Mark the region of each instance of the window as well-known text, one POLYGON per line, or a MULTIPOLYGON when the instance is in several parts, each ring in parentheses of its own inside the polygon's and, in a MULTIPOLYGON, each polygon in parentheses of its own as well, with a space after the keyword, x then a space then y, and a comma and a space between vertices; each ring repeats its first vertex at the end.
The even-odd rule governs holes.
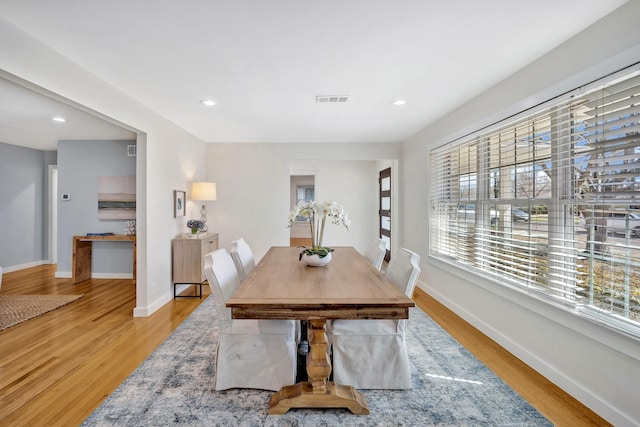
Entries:
MULTIPOLYGON (((296 185, 296 204, 305 201, 313 201, 315 198, 314 194, 315 190, 315 186, 312 184, 310 185, 296 185)), ((304 222, 308 220, 308 217, 301 216, 297 216, 296 221, 304 222)))
POLYGON ((314 185, 296 185, 296 202, 298 203, 302 201, 314 201, 314 185))
POLYGON ((636 335, 640 335, 640 73, 637 68, 577 90, 570 97, 550 102, 532 111, 431 151, 430 224, 430 256, 454 263, 505 284, 515 286, 636 335))

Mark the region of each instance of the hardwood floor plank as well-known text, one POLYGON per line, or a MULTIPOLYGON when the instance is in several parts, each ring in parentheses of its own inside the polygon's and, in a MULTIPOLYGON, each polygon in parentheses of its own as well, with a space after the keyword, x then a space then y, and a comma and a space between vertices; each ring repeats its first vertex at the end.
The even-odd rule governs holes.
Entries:
MULTIPOLYGON (((130 280, 93 279, 74 286, 69 279, 54 279, 55 266, 40 266, 3 275, 2 293, 11 294, 85 294, 81 299, 39 317, 0 332, 0 426, 70 426, 79 424, 201 303, 201 299, 175 299, 148 318, 132 318, 135 305, 135 289, 130 280)), ((205 299, 209 289, 203 286, 205 299)))
POLYGON ((310 247, 312 243, 312 242, 311 238, 290 238, 290 246, 292 247, 296 247, 305 246, 310 247))
MULTIPOLYGON (((167 336, 205 299, 189 298, 173 300, 148 318, 132 318, 135 305, 135 289, 130 280, 93 279, 73 286, 70 279, 54 279, 55 266, 46 265, 4 274, 2 294, 85 294, 81 299, 44 315, 0 332, 0 426, 78 426, 167 336)), ((604 420, 554 385, 418 288, 414 296, 418 306, 557 426, 608 426, 604 420)), ((208 286, 203 286, 204 298, 209 294, 208 286)))

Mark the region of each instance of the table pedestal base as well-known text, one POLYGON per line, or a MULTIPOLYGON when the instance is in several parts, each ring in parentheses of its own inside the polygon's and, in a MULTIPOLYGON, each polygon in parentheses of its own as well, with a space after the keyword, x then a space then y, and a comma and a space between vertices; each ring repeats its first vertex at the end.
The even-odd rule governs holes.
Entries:
POLYGON ((325 393, 313 393, 313 386, 308 382, 302 382, 294 385, 286 386, 281 389, 271 397, 269 404, 269 414, 274 415, 280 415, 285 414, 290 408, 348 408, 353 414, 360 415, 368 415, 369 411, 365 399, 354 387, 336 384, 332 382, 327 382, 326 387, 325 393))

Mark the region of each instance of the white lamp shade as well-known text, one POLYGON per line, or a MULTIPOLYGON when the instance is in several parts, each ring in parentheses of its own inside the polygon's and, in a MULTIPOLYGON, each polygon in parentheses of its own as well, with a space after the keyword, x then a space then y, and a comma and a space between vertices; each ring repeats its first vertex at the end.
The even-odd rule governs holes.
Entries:
POLYGON ((198 201, 214 201, 217 199, 217 195, 216 184, 212 182, 193 182, 191 189, 191 199, 198 201))

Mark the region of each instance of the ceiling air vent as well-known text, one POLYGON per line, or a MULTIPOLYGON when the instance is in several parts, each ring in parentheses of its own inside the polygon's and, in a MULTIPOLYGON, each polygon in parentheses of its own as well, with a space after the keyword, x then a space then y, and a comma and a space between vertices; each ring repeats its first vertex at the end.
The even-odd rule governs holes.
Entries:
POLYGON ((329 96, 316 96, 316 103, 346 103, 350 97, 346 95, 331 95, 329 96))

